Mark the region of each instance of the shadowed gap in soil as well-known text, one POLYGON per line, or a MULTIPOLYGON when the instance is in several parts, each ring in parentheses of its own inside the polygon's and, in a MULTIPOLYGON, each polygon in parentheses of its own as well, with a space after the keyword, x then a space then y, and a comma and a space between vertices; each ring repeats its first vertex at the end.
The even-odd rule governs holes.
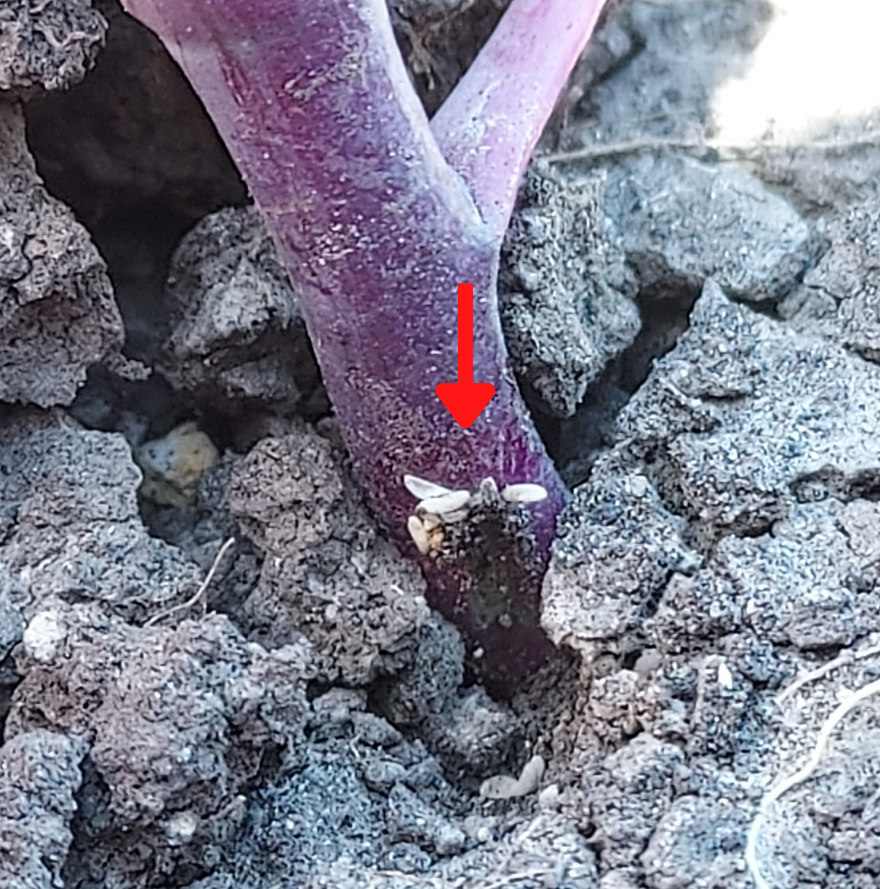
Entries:
POLYGON ((540 434, 569 487, 573 488, 589 479, 591 465, 599 454, 613 443, 613 424, 616 416, 649 375, 655 361, 673 349, 682 333, 687 329, 689 315, 700 293, 700 286, 683 281, 641 291, 636 300, 642 323, 641 329, 634 342, 609 363, 603 373, 588 389, 574 416, 566 419, 552 418, 540 410, 535 396, 526 385, 521 385, 540 434))

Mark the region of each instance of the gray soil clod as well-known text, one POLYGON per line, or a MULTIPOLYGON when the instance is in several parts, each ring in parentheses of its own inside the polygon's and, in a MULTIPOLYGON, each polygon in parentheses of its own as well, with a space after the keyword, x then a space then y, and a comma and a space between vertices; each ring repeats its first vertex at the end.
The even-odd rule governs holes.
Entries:
POLYGON ((519 380, 533 389, 545 411, 560 418, 572 417, 589 387, 612 360, 631 345, 640 328, 639 312, 632 300, 635 294, 635 280, 625 263, 622 249, 607 235, 604 220, 605 181, 603 176, 594 176, 568 186, 545 170, 532 169, 526 181, 504 245, 505 260, 500 285, 500 308, 504 332, 519 380))
POLYGON ((91 0, 53 0, 36 4, 28 0, 8 0, 0 11, 0 32, 4 36, 0 55, 0 94, 29 97, 41 91, 65 89, 81 81, 94 63, 105 41, 108 20, 92 5, 91 0))
MULTIPOLYGON (((833 120, 798 142, 783 141, 771 120, 752 142, 733 139, 718 96, 749 78, 776 28, 800 16, 806 0, 630 0, 612 5, 564 94, 525 184, 505 245, 499 300, 514 371, 579 483, 562 518, 544 586, 542 625, 563 654, 508 702, 494 701, 475 683, 460 633, 428 608, 416 563, 380 534, 353 480, 326 405, 296 298, 253 209, 242 207, 244 190, 210 124, 163 50, 109 0, 11 0, 0 7, 0 403, 0 520, 0 887, 16 889, 752 889, 751 866, 774 889, 871 889, 880 873, 880 698, 866 695, 836 726, 812 773, 761 809, 769 790, 806 763, 823 726, 853 691, 876 681, 880 654, 880 336, 878 298, 880 99, 856 119, 833 120), (195 418, 220 455, 178 507, 146 501, 133 448, 195 418), (496 800, 479 788, 513 788, 526 763, 547 764, 537 785, 496 800), (148 233, 144 220, 167 212, 169 229, 148 233)), ((429 111, 443 100, 503 11, 504 0, 391 2, 400 48, 429 111)), ((828 44, 847 17, 827 17, 828 44)))
POLYGON ((163 348, 162 372, 171 384, 204 404, 231 402, 253 402, 290 412, 317 384, 318 375, 299 305, 258 214, 253 208, 230 208, 207 216, 184 237, 171 262, 167 291, 171 332, 163 348))
POLYGON ((674 154, 660 153, 621 160, 609 173, 606 207, 626 256, 636 270, 641 289, 700 288, 710 276, 733 298, 750 302, 776 302, 788 292, 808 266, 815 250, 810 226, 787 201, 769 192, 759 180, 739 170, 718 167, 674 154))
POLYGON ((107 21, 89 2, 58 1, 34 5, 26 0, 13 0, 0 8, 0 147, 0 179, 4 184, 0 200, 0 400, 41 405, 71 404, 91 365, 117 354, 123 339, 123 326, 104 261, 71 210, 46 192, 25 139, 24 111, 17 99, 34 97, 47 90, 65 89, 84 79, 104 44, 107 21))
POLYGON ((44 407, 72 402, 91 365, 118 352, 123 340, 123 327, 105 265, 84 228, 76 220, 71 210, 45 192, 25 142, 23 110, 16 104, 0 99, 0 178, 5 184, 0 202, 0 400, 36 404, 44 407))
POLYGON ((137 490, 141 474, 132 460, 131 450, 120 435, 83 430, 62 414, 22 410, 5 415, 0 437, 0 503, 5 507, 0 515, 0 561, 13 580, 11 600, 29 622, 47 597, 104 602, 110 610, 129 619, 142 618, 172 601, 177 601, 198 584, 198 569, 178 549, 148 535, 138 513, 137 490))
POLYGON ((0 875, 0 883, 9 889, 52 889, 59 885, 62 869, 73 839, 71 824, 78 807, 75 797, 82 783, 80 764, 87 751, 87 745, 64 734, 39 729, 20 734, 6 742, 0 749, 0 875))
POLYGON ((184 864, 192 842, 197 861, 205 843, 222 842, 237 819, 238 796, 257 775, 264 757, 274 750, 295 750, 301 739, 307 708, 304 691, 309 672, 309 647, 292 645, 269 653, 245 640, 226 619, 216 616, 199 622, 185 621, 175 628, 138 628, 107 616, 99 605, 69 606, 51 599, 30 626, 48 627, 51 614, 52 635, 27 633, 17 666, 23 678, 5 726, 8 740, 42 728, 80 739, 89 753, 79 791, 78 834, 103 838, 101 844, 84 844, 67 860, 68 880, 80 881, 86 873, 103 871, 108 881, 119 880, 124 872, 141 869, 148 858, 184 864), (130 846, 125 836, 136 830, 140 844, 130 846))
POLYGON ((249 537, 265 554, 260 584, 244 606, 250 621, 268 645, 284 644, 292 634, 305 633, 317 648, 321 679, 359 686, 409 665, 416 650, 419 628, 428 617, 423 581, 415 566, 379 535, 369 515, 342 470, 329 442, 304 426, 282 439, 266 438, 244 458, 231 479, 228 496, 232 514, 238 518, 249 537))

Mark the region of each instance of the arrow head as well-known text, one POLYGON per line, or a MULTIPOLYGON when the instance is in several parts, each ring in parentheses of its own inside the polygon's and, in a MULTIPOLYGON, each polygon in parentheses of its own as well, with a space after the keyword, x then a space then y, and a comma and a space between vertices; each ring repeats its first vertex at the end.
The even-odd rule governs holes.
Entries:
POLYGON ((435 392, 458 424, 464 429, 469 428, 475 421, 495 394, 495 388, 492 384, 484 383, 441 383, 436 386, 435 392))

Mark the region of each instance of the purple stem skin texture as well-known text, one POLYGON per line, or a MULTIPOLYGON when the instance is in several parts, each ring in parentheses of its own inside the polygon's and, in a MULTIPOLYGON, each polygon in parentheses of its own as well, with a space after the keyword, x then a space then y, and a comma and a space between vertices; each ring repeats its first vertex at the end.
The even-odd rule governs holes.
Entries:
POLYGON ((605 0, 514 0, 472 65, 431 121, 431 128, 446 161, 463 176, 484 219, 499 239, 504 237, 523 173, 550 113, 599 18, 605 0))
MULTIPOLYGON (((603 0, 514 0, 483 52, 430 125, 410 81, 393 36, 384 0, 123 0, 123 6, 158 35, 200 96, 245 179, 275 241, 300 300, 319 363, 353 463, 375 515, 406 549, 414 549, 404 530, 415 503, 401 481, 407 472, 453 488, 473 489, 490 475, 502 486, 527 481, 545 486, 548 499, 529 507, 538 560, 545 565, 566 491, 535 431, 511 371, 501 331, 496 295, 500 247, 524 167, 570 70, 586 42, 603 0), (494 384, 497 394, 469 430, 461 429, 434 393, 437 384, 457 380, 457 284, 474 283, 474 382, 494 384)), ((475 565, 443 566, 424 560, 434 605, 484 648, 487 675, 498 690, 509 689, 546 657, 549 645, 538 628, 540 576, 503 582, 520 598, 518 623, 511 631, 477 619, 465 595, 475 565)))

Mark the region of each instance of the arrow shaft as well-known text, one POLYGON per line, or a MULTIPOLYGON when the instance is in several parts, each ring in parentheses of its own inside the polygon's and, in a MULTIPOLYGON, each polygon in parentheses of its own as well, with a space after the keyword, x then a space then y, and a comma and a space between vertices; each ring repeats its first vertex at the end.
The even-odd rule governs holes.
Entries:
POLYGON ((458 383, 473 383, 473 337, 474 333, 473 322, 473 283, 458 283, 458 383))
POLYGON ((436 384, 435 392, 455 420, 462 429, 468 429, 475 422, 495 393, 495 386, 490 383, 474 383, 474 302, 473 297, 474 285, 470 283, 458 283, 458 381, 454 383, 449 382, 436 384))

